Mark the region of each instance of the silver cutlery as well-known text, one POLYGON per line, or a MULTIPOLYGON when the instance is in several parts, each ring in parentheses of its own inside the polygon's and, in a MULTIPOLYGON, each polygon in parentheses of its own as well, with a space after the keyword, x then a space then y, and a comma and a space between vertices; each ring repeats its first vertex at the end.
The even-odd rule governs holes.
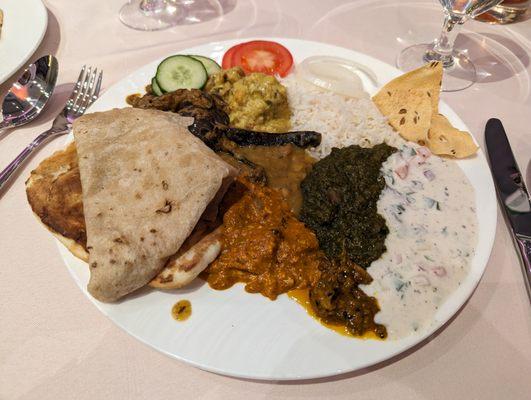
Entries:
POLYGON ((50 139, 70 132, 73 121, 82 115, 86 110, 97 98, 99 94, 101 86, 103 71, 98 72, 95 68, 83 66, 72 93, 69 98, 64 108, 54 120, 51 128, 39 135, 0 173, 0 191, 12 175, 17 169, 41 144, 50 139))
POLYGON ((2 102, 2 119, 0 122, 0 132, 7 129, 23 125, 31 121, 39 115, 51 96, 54 90, 57 78, 58 70, 58 63, 56 59, 53 55, 47 55, 42 57, 27 67, 18 79, 12 86, 2 102))
POLYGON ((526 181, 527 186, 531 187, 531 160, 530 160, 527 166, 526 181))
POLYGON ((518 248, 522 262, 525 284, 531 301, 531 203, 523 177, 516 162, 504 129, 500 120, 493 118, 488 121, 485 130, 485 141, 491 169, 495 184, 498 193, 500 204, 509 223, 512 236, 518 248))

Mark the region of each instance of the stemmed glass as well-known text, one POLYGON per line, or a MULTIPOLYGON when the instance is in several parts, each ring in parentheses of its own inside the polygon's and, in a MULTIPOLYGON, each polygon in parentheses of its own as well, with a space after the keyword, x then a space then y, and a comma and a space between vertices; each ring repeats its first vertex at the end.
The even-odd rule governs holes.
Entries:
POLYGON ((176 25, 185 25, 202 22, 221 16, 225 12, 223 3, 223 0, 130 0, 120 8, 119 17, 122 23, 131 28, 146 31, 150 31, 166 29, 176 25))
POLYGON ((397 58, 397 66, 404 71, 412 70, 430 61, 442 61, 445 71, 442 88, 443 91, 456 91, 464 89, 472 85, 477 79, 475 66, 465 53, 454 50, 454 43, 460 27, 468 20, 488 10, 502 2, 504 0, 439 0, 444 8, 445 18, 441 34, 433 43, 413 45, 404 49, 397 58))

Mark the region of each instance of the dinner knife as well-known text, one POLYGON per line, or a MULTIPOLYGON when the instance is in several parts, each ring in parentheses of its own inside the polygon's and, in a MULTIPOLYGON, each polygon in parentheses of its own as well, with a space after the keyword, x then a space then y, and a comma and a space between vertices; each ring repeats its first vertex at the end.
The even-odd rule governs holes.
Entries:
POLYGON ((503 126, 500 120, 493 118, 487 122, 485 130, 485 141, 491 169, 501 206, 510 225, 512 235, 517 245, 521 257, 526 287, 531 301, 531 204, 523 177, 516 162, 503 126))

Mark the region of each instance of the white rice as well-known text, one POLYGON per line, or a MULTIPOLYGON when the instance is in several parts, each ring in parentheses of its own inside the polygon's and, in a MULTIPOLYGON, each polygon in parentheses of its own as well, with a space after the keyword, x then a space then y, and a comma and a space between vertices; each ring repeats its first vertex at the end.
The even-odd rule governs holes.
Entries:
POLYGON ((370 147, 384 142, 395 147, 401 146, 405 141, 387 124, 385 117, 381 115, 367 93, 360 99, 352 98, 321 89, 294 76, 290 76, 281 81, 287 89, 289 102, 292 113, 291 121, 293 130, 312 130, 322 133, 322 141, 320 146, 314 149, 310 149, 310 153, 317 158, 322 158, 328 155, 334 147, 344 147, 355 144, 364 147, 370 147))

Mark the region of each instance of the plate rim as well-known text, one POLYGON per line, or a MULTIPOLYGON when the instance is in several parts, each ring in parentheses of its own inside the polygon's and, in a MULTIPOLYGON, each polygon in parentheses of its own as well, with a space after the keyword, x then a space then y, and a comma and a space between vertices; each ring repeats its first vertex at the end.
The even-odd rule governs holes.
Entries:
MULTIPOLYGON (((34 2, 34 4, 26 4, 28 5, 14 3, 16 8, 17 7, 23 8, 28 7, 38 7, 39 11, 42 15, 42 20, 43 26, 38 38, 30 48, 29 46, 23 57, 17 62, 13 63, 13 65, 2 72, 0 69, 0 84, 2 84, 12 77, 14 73, 24 66, 36 51, 39 47, 42 42, 47 31, 48 23, 48 12, 46 7, 42 0, 25 0, 29 2, 34 2)), ((4 18, 5 20, 5 13, 4 18)))
MULTIPOLYGON (((171 352, 157 346, 141 336, 131 331, 120 322, 116 320, 103 308, 102 304, 89 295, 84 285, 75 273, 75 269, 68 265, 67 258, 73 257, 60 242, 56 240, 63 261, 76 283, 92 303, 108 318, 121 329, 142 343, 172 358, 206 371, 235 378, 265 381, 301 381, 338 376, 376 366, 388 360, 401 361, 398 357, 416 346, 422 347, 446 328, 465 306, 474 293, 487 267, 493 247, 497 224, 497 210, 496 195, 492 178, 488 173, 489 179, 485 183, 488 187, 488 193, 494 197, 493 209, 490 213, 491 221, 488 238, 485 244, 489 251, 482 252, 481 271, 473 276, 470 270, 467 279, 473 279, 470 291, 460 299, 459 306, 452 311, 447 313, 435 327, 430 327, 420 336, 411 336, 409 342, 400 348, 389 352, 384 356, 360 364, 354 368, 348 369, 341 369, 327 373, 304 374, 304 376, 295 374, 290 375, 248 374, 224 370, 216 366, 206 365, 171 352)), ((395 77, 403 73, 395 67, 374 57, 355 50, 332 44, 318 41, 294 38, 268 37, 253 36, 249 37, 217 41, 207 41, 193 46, 174 50, 179 53, 205 46, 218 46, 225 49, 234 44, 257 39, 277 41, 281 43, 290 42, 302 42, 308 45, 315 45, 328 47, 350 52, 382 65, 388 69, 392 69, 395 77)), ((141 66, 106 89, 106 93, 123 85, 147 67, 160 61, 166 57, 159 57, 141 66)), ((449 119, 458 121, 462 129, 468 129, 457 113, 442 100, 440 102, 441 107, 449 111, 449 119)), ((480 147, 477 154, 479 161, 487 165, 486 157, 480 147)), ((99 98, 89 109, 97 108, 99 98)), ((66 141, 73 140, 71 132, 66 141)), ((459 289, 456 289, 451 296, 455 296, 459 289)), ((479 234, 475 250, 479 246, 479 234)), ((477 145, 477 140, 472 136, 477 145)), ((458 160, 459 167, 463 170, 458 160)))

